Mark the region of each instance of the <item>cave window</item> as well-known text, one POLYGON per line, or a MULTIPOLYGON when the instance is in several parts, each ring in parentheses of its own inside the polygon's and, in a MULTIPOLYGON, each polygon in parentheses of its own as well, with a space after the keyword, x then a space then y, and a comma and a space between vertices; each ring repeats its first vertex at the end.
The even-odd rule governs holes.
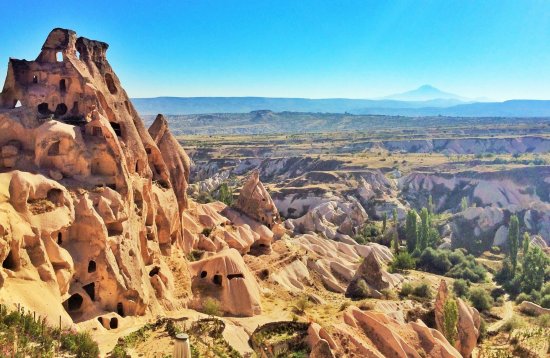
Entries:
POLYGON ((53 188, 48 191, 46 196, 47 200, 53 203, 57 206, 59 206, 63 205, 63 193, 61 189, 53 188))
POLYGON ((200 278, 206 278, 207 276, 207 271, 202 271, 200 275, 200 278))
POLYGON ((61 79, 59 83, 60 92, 63 93, 67 92, 66 91, 66 81, 65 79, 61 79))
POLYGON ((117 312, 121 317, 125 317, 124 311, 124 307, 122 302, 119 302, 117 305, 117 312))
POLYGON ((62 51, 61 53, 60 51, 56 53, 56 58, 57 62, 63 62, 63 56, 62 51))
POLYGON ((158 274, 160 270, 160 267, 156 266, 149 272, 149 276, 152 277, 155 275, 159 275, 158 274))
POLYGON ((7 256, 4 260, 2 264, 2 267, 13 271, 17 269, 17 263, 12 250, 11 249, 7 256))
POLYGON ((117 92, 117 87, 115 86, 113 78, 111 74, 110 73, 106 73, 105 76, 105 81, 107 85, 108 89, 111 94, 116 94, 117 92))
POLYGON ((236 274, 228 274, 227 277, 229 280, 236 278, 244 278, 244 275, 242 273, 238 273, 236 274))
POLYGON ((150 155, 152 151, 151 152, 151 148, 148 147, 145 149, 146 153, 146 154, 150 155))
POLYGON ((62 237, 62 233, 60 232, 58 232, 57 237, 57 243, 60 247, 61 246, 63 241, 62 237))
POLYGON ((49 111, 48 103, 40 103, 37 108, 39 113, 44 115, 48 115, 51 114, 50 109, 49 111))
POLYGON ((110 124, 113 129, 115 133, 118 137, 122 136, 121 125, 118 123, 114 122, 110 122, 110 124))
POLYGON ((92 282, 82 287, 84 290, 88 295, 92 301, 95 301, 95 284, 96 283, 92 282))
POLYGON ((118 328, 118 319, 116 317, 112 317, 109 323, 109 327, 112 329, 114 329, 118 328))
POLYGON ((34 75, 33 78, 32 82, 36 84, 37 82, 38 84, 38 76, 34 75))
POLYGON ((68 300, 68 308, 69 312, 76 311, 80 309, 82 305, 83 301, 83 299, 81 295, 77 293, 70 296, 70 298, 68 300))
POLYGON ((20 100, 16 100, 14 106, 14 108, 18 108, 22 106, 22 104, 20 100))
POLYGON ((114 184, 106 184, 106 188, 107 187, 115 191, 117 190, 116 188, 116 184, 112 183, 114 184))
POLYGON ((88 273, 92 273, 96 271, 96 262, 94 260, 90 260, 88 266, 88 270, 87 268, 88 273))
POLYGON ((48 156, 56 156, 60 154, 60 141, 56 141, 49 147, 48 152, 48 156))
POLYGON ((100 324, 103 325, 103 317, 99 317, 97 318, 100 324))
POLYGON ((77 59, 79 59, 80 61, 81 57, 80 51, 78 51, 77 49, 76 53, 77 59))
POLYGON ((55 111, 55 116, 61 116, 66 114, 68 109, 68 107, 63 103, 61 103, 57 105, 55 111))
POLYGON ((220 286, 222 285, 222 275, 218 274, 214 275, 213 279, 213 283, 220 286))

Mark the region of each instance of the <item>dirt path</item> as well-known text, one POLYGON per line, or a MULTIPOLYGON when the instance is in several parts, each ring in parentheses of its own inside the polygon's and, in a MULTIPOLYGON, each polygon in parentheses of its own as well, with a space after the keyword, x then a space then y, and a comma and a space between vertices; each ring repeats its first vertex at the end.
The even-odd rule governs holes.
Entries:
POLYGON ((494 332, 498 331, 503 324, 513 316, 513 305, 511 301, 506 301, 503 307, 503 310, 502 319, 496 322, 495 322, 488 327, 488 332, 494 332))

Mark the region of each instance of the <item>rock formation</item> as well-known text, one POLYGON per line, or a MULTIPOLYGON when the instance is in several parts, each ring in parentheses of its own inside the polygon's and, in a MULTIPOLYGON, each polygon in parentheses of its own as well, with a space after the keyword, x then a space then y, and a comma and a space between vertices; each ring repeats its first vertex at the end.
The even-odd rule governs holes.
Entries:
POLYGON ((278 211, 271 197, 259 179, 259 171, 254 170, 247 179, 240 192, 235 208, 247 215, 253 219, 258 221, 270 228, 281 222, 278 211))
POLYGON ((353 278, 346 291, 346 296, 356 298, 364 298, 368 297, 381 298, 383 294, 379 291, 395 287, 400 284, 403 279, 402 275, 388 273, 384 268, 383 259, 377 255, 375 250, 366 257, 357 270, 353 278))
MULTIPOLYGON (((455 298, 457 302, 459 316, 457 325, 458 337, 455 346, 460 353, 465 357, 470 357, 473 350, 476 346, 480 333, 481 318, 478 311, 474 308, 469 306, 460 298, 455 298)), ((445 303, 450 296, 448 290, 447 285, 445 280, 441 280, 435 302, 435 317, 436 327, 440 332, 444 333, 444 307, 445 303)))
MULTIPOLYGON (((183 275, 176 283, 166 263, 175 253, 174 246, 183 246, 180 213, 187 206, 185 192, 189 170, 189 160, 160 118, 151 129, 151 134, 147 131, 106 58, 107 44, 79 37, 72 30, 54 29, 47 38, 38 57, 33 61, 10 59, 5 83, 0 98, 0 163, 2 171, 17 170, 1 175, 9 185, 8 200, 1 203, 4 212, 2 225, 4 229, 2 283, 3 301, 19 300, 26 295, 17 293, 21 288, 20 279, 30 279, 26 289, 45 299, 43 303, 29 302, 28 307, 55 318, 61 315, 66 322, 87 320, 96 317, 112 323, 109 328, 116 328, 124 316, 158 312, 184 305, 190 284, 183 275)), ((187 270, 185 260, 178 260, 176 264, 187 270)))

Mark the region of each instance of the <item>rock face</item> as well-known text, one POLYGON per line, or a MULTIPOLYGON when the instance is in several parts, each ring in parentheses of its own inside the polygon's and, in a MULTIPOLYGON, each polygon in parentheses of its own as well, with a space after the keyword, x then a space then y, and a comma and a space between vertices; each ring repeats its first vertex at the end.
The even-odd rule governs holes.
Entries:
MULTIPOLYGON (((465 357, 470 357, 479 337, 481 320, 479 313, 475 308, 468 306, 461 298, 456 298, 459 316, 457 325, 458 337, 455 346, 460 353, 465 357)), ((449 297, 449 294, 446 282, 441 280, 435 302, 435 317, 436 327, 440 332, 444 333, 444 306, 446 301, 449 297)))
POLYGON ((397 286, 404 278, 400 275, 388 273, 384 268, 383 263, 383 259, 377 256, 375 252, 373 252, 366 257, 357 270, 353 278, 346 291, 346 297, 363 298, 370 297, 379 298, 383 297, 380 291, 397 286))
POLYGON ((334 340, 331 346, 332 350, 346 356, 369 357, 427 357, 440 358, 461 357, 460 353, 451 345, 439 331, 429 328, 420 320, 403 324, 389 317, 383 313, 368 311, 364 312, 352 306, 344 314, 344 323, 333 326, 331 335, 334 340))
POLYGON ((259 287, 254 276, 248 269, 239 253, 234 249, 227 249, 215 255, 203 260, 191 264, 191 268, 193 287, 193 291, 198 291, 198 295, 204 303, 204 297, 211 297, 219 301, 221 305, 221 310, 235 315, 252 316, 261 313, 260 298, 260 294, 259 287))
POLYGON ((237 201, 234 208, 236 208, 253 219, 262 223, 270 228, 281 222, 278 211, 271 197, 259 179, 259 171, 254 170, 246 181, 241 190, 237 201))
POLYGON ((36 296, 45 298, 43 302, 26 302, 27 307, 54 317, 62 316, 66 322, 78 322, 105 315, 105 322, 115 320, 109 327, 116 328, 125 316, 158 313, 184 305, 191 287, 185 260, 177 260, 173 267, 180 267, 183 274, 175 281, 167 261, 178 256, 178 248, 183 246, 181 212, 186 206, 185 190, 189 173, 189 161, 161 118, 147 131, 106 58, 107 44, 79 37, 72 30, 54 29, 47 38, 38 57, 33 61, 10 59, 5 83, 0 96, 0 167, 1 171, 18 170, 1 175, 9 192, 0 204, 9 215, 2 215, 5 238, 2 242, 5 263, 2 274, 3 301, 8 302, 25 296, 17 282, 24 278, 36 296))

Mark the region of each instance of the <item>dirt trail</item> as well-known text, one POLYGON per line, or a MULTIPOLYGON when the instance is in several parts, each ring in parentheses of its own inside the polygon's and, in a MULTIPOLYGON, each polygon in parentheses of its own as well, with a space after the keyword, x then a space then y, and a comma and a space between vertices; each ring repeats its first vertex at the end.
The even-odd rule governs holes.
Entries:
POLYGON ((513 305, 511 301, 506 301, 503 307, 503 310, 502 319, 496 322, 495 322, 488 327, 488 332, 494 332, 498 331, 503 324, 513 316, 513 305))

